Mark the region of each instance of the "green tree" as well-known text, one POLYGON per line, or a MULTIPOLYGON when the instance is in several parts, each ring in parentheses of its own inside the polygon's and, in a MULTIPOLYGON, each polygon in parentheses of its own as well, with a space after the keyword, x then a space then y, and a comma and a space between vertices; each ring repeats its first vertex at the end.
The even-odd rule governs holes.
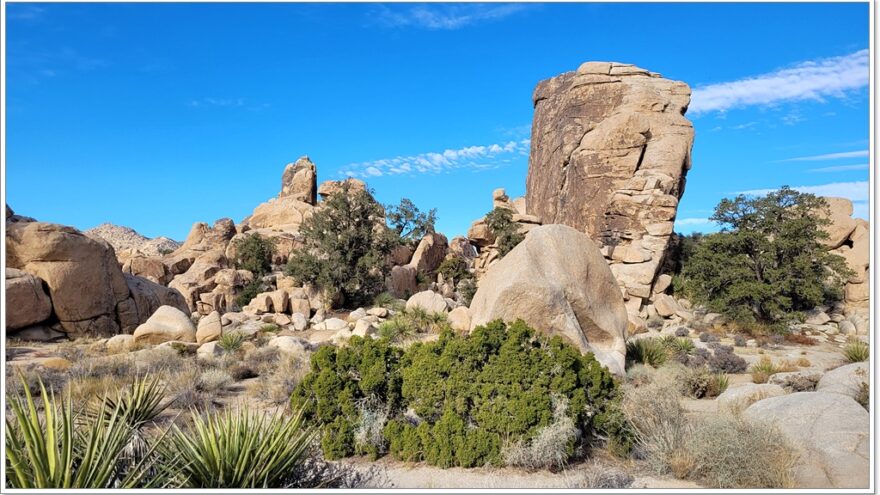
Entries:
POLYGON ((373 198, 369 191, 351 190, 348 184, 344 183, 341 190, 324 201, 321 207, 299 227, 305 246, 291 255, 284 272, 304 283, 312 283, 319 287, 338 304, 348 302, 352 304, 367 303, 384 288, 385 258, 394 244, 394 235, 383 223, 383 208, 373 198))
POLYGON ((264 237, 257 233, 237 239, 233 242, 235 255, 233 261, 235 268, 251 271, 257 279, 272 270, 271 264, 275 251, 275 244, 274 239, 264 237))
POLYGON ((426 213, 419 210, 412 201, 407 198, 401 198, 399 205, 386 205, 386 218, 391 229, 395 231, 400 238, 405 243, 416 243, 426 235, 434 232, 434 227, 436 220, 436 209, 431 209, 426 213))
POLYGON ((711 219, 722 226, 721 232, 704 236, 696 245, 682 270, 683 283, 686 293, 692 298, 707 305, 711 310, 724 313, 736 321, 746 324, 756 322, 779 324, 792 316, 821 304, 839 300, 842 296, 842 285, 851 274, 842 257, 829 253, 821 241, 828 236, 822 228, 830 222, 819 213, 828 211, 827 202, 822 198, 784 187, 761 197, 740 196, 720 201, 711 219))
POLYGON ((503 208, 496 208, 486 215, 485 220, 487 225, 496 238, 496 242, 501 256, 505 255, 524 239, 524 235, 519 232, 519 226, 513 221, 511 209, 503 208))

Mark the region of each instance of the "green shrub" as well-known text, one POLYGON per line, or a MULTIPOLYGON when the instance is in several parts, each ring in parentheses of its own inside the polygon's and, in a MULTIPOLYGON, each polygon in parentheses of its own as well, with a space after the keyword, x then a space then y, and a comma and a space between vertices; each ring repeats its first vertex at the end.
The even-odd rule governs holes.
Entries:
POLYGON ((451 279, 457 282, 471 277, 467 262, 462 256, 451 256, 444 259, 437 270, 437 272, 442 274, 447 281, 451 279))
POLYGON ((376 307, 381 307, 390 308, 397 300, 393 295, 387 292, 382 292, 377 294, 373 300, 372 305, 376 307))
POLYGON ((404 244, 413 244, 417 243, 426 235, 434 232, 434 225, 436 221, 436 209, 432 209, 425 213, 421 212, 412 201, 403 197, 398 205, 385 205, 385 217, 390 227, 397 235, 404 244))
POLYGON ((247 305, 259 294, 265 291, 266 287, 259 277, 255 277, 253 281, 249 282, 236 296, 235 303, 238 308, 242 308, 247 305))
POLYGON ((688 395, 697 399, 716 397, 726 390, 730 380, 726 374, 712 372, 704 367, 691 370, 685 376, 685 382, 684 386, 688 395))
POLYGON ((519 232, 519 226, 513 220, 512 211, 506 208, 498 208, 496 207, 485 216, 486 223, 492 233, 496 238, 496 244, 499 250, 500 257, 503 257, 525 238, 523 234, 519 232))
POLYGON ((847 344, 843 351, 847 361, 852 363, 866 361, 869 359, 870 355, 869 346, 863 342, 858 340, 854 340, 847 344))
POLYGON ((473 278, 466 278, 459 281, 456 288, 460 299, 460 302, 466 306, 470 306, 477 289, 476 283, 473 278))
POLYGON ((236 269, 243 269, 252 272, 256 278, 261 277, 272 270, 272 261, 275 251, 275 241, 271 238, 266 238, 257 233, 254 233, 233 241, 235 256, 232 261, 236 269))
POLYGON ((636 364, 643 364, 657 368, 666 362, 668 356, 667 347, 661 339, 653 338, 643 338, 627 342, 626 347, 626 357, 627 365, 636 364))
POLYGON ((351 190, 348 182, 344 182, 341 190, 322 202, 322 208, 317 209, 300 227, 300 233, 303 237, 304 247, 295 251, 289 259, 284 272, 302 283, 311 283, 322 289, 336 305, 347 303, 353 307, 368 303, 383 290, 387 256, 396 242, 394 233, 383 224, 384 211, 368 191, 351 190))
POLYGON ((723 231, 704 236, 697 242, 681 270, 685 292, 693 300, 740 323, 762 322, 780 327, 794 314, 841 299, 843 283, 851 273, 842 257, 829 252, 821 241, 829 236, 822 228, 830 222, 817 212, 829 210, 827 203, 823 198, 784 187, 761 197, 737 196, 734 200, 724 199, 719 203, 711 219, 721 225, 723 231))
POLYGON ((236 331, 232 331, 228 332, 223 332, 217 342, 217 344, 225 353, 231 353, 236 351, 241 348, 242 345, 246 339, 245 335, 236 331))
MULTIPOLYGON (((323 347, 312 355, 312 371, 295 390, 291 399, 293 407, 303 406, 306 418, 322 426, 322 446, 328 459, 364 453, 377 457, 386 448, 391 455, 401 460, 420 461, 443 467, 459 466, 468 467, 503 463, 502 448, 506 445, 534 445, 544 428, 563 420, 555 416, 551 396, 567 402, 567 416, 583 439, 616 434, 622 428, 613 406, 617 393, 615 380, 590 354, 584 356, 560 338, 537 336, 522 320, 508 326, 498 321, 479 327, 469 336, 457 336, 446 328, 435 343, 415 343, 405 351, 391 345, 388 339, 370 340, 353 337, 346 348, 323 347), (384 417, 364 418, 363 403, 384 417), (375 441, 375 432, 383 421, 384 442, 375 441), (366 424, 374 441, 363 442, 366 424)), ((574 453, 574 441, 563 446, 565 460, 574 453)))

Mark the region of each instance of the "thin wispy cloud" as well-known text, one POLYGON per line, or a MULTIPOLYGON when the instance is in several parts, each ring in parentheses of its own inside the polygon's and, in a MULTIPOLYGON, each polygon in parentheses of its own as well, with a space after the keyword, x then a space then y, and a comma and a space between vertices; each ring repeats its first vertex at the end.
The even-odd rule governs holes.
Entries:
POLYGON ((515 141, 509 141, 505 143, 465 147, 458 149, 448 149, 441 152, 428 152, 415 155, 390 158, 350 164, 340 169, 340 175, 365 178, 407 174, 434 174, 460 169, 483 170, 497 168, 511 162, 515 158, 528 155, 530 139, 515 141))
POLYGON ((779 160, 785 162, 802 161, 827 161, 839 159, 869 157, 869 150, 865 150, 831 153, 816 155, 798 157, 781 160, 779 160))
POLYGON ((708 225, 716 223, 708 218, 681 218, 675 220, 676 226, 683 226, 704 225, 708 225))
POLYGON ((46 10, 45 8, 31 5, 22 5, 11 3, 7 5, 7 16, 9 20, 25 20, 29 21, 42 18, 46 10))
MULTIPOLYGON (((813 194, 819 196, 842 197, 847 198, 854 202, 861 201, 867 201, 869 198, 869 181, 855 181, 853 182, 839 182, 809 186, 794 186, 791 188, 800 192, 813 194)), ((765 195, 779 189, 773 188, 771 189, 758 189, 741 191, 737 194, 754 195, 765 195)))
POLYGON ((245 100, 242 98, 227 99, 221 98, 213 98, 209 97, 196 100, 191 100, 186 104, 191 107, 241 107, 245 105, 245 100))
POLYGON ((756 76, 728 82, 707 85, 694 89, 689 111, 693 116, 710 112, 722 112, 732 109, 750 106, 770 106, 785 102, 808 100, 823 101, 827 98, 844 98, 853 91, 867 87, 869 83, 869 51, 865 49, 847 55, 802 62, 791 67, 756 76))
POLYGON ((848 171, 861 170, 869 170, 869 164, 856 164, 854 165, 844 165, 824 167, 811 169, 807 170, 808 172, 817 173, 827 173, 848 171))
POLYGON ((374 16, 379 23, 388 27, 414 27, 435 30, 453 30, 484 22, 499 20, 523 11, 532 6, 525 4, 494 4, 427 4, 405 7, 401 5, 392 7, 382 6, 374 12, 374 16))

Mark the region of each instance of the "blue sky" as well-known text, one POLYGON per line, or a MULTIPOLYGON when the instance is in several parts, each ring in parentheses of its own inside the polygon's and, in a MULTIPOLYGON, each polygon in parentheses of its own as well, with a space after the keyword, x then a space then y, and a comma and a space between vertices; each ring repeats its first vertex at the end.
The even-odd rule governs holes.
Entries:
POLYGON ((384 204, 408 197, 423 209, 438 208, 439 229, 450 236, 465 233, 470 222, 491 209, 491 190, 504 186, 512 197, 524 194, 532 91, 540 80, 574 69, 589 59, 632 63, 692 85, 694 95, 689 115, 696 127, 693 165, 678 215, 677 231, 712 230, 706 219, 719 199, 743 191, 759 191, 787 184, 812 192, 851 197, 859 215, 867 219, 869 108, 868 88, 869 4, 9 4, 7 8, 6 198, 17 213, 86 229, 106 221, 132 227, 145 235, 184 238, 192 223, 229 216, 238 222, 279 190, 283 165, 307 154, 318 166, 319 180, 339 179, 349 172, 364 177, 384 204))

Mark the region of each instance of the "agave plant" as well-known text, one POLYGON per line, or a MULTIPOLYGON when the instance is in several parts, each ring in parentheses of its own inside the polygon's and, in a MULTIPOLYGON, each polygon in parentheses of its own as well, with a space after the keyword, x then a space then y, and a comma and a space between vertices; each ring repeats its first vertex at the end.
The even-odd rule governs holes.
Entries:
POLYGON ((33 396, 25 383, 24 397, 14 396, 8 401, 11 413, 6 420, 6 469, 8 486, 15 488, 130 488, 152 486, 160 482, 160 477, 150 476, 151 448, 137 464, 121 460, 134 435, 134 409, 121 401, 113 403, 105 398, 93 412, 78 421, 72 410, 72 401, 69 395, 60 402, 40 382, 43 415, 39 413, 33 396))
POLYGON ((633 340, 626 343, 626 360, 628 364, 636 363, 648 365, 656 368, 665 363, 668 357, 666 347, 661 340, 654 338, 641 338, 643 339, 633 340))
POLYGON ((227 353, 231 353, 234 352, 240 348, 246 339, 245 335, 239 332, 225 332, 220 336, 217 345, 227 353))
POLYGON ((192 410, 192 427, 184 430, 174 425, 168 441, 162 446, 162 456, 169 458, 180 457, 182 464, 176 475, 175 485, 190 488, 283 488, 296 484, 292 476, 302 464, 308 462, 316 430, 304 425, 302 411, 290 416, 285 416, 280 413, 270 416, 243 410, 227 411, 205 417, 192 410))

